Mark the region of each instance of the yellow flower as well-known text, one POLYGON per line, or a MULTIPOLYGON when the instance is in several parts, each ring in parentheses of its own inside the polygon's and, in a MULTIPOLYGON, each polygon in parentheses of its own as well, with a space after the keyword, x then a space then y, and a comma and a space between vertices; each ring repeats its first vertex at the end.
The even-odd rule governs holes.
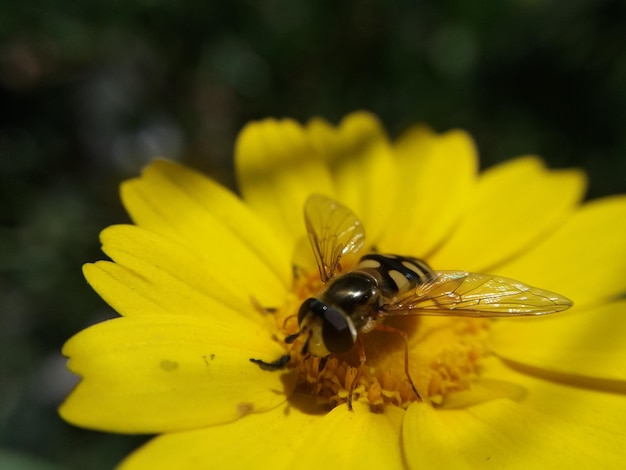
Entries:
POLYGON ((135 224, 112 226, 102 232, 103 251, 112 259, 84 266, 89 283, 122 317, 82 330, 64 346, 71 370, 83 378, 59 410, 67 421, 83 427, 114 432, 160 434, 121 463, 123 468, 566 468, 621 468, 626 450, 626 301, 619 298, 626 288, 626 196, 616 196, 581 204, 586 178, 579 170, 547 170, 536 156, 521 157, 477 175, 477 155, 470 137, 461 130, 438 134, 419 126, 410 129, 393 145, 374 116, 354 112, 336 128, 319 119, 303 127, 290 120, 253 122, 241 132, 236 149, 237 175, 243 199, 198 173, 168 161, 154 161, 138 178, 124 183, 120 194, 135 224), (299 344, 287 345, 284 337, 297 331, 296 313, 302 300, 321 286, 308 244, 301 210, 311 193, 326 193, 354 211, 364 225, 368 239, 361 255, 372 249, 425 259, 436 270, 456 269, 503 275, 573 298, 575 308, 547 317, 492 320, 449 317, 408 317, 389 323, 409 333, 411 375, 425 401, 417 402, 404 373, 404 347, 398 336, 378 331, 362 335, 368 363, 356 374, 354 355, 330 359, 320 371, 318 358, 301 356, 299 344), (285 369, 269 371, 249 359, 272 362, 288 354, 292 357, 285 369), (346 405, 349 386, 356 377, 353 412, 346 405))

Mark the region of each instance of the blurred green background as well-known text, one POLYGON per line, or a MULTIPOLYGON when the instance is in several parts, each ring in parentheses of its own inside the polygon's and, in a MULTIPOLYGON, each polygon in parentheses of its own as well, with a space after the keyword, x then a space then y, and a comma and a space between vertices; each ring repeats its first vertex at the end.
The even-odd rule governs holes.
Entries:
MULTIPOLYGON (((158 155, 182 160, 232 185, 232 147, 237 132, 247 120, 269 116, 292 116, 302 121, 319 114, 335 122, 351 110, 368 109, 380 115, 393 137, 410 123, 424 120, 440 131, 455 127, 466 128, 476 138, 484 166, 524 153, 539 153, 554 167, 581 166, 591 175, 590 198, 626 191, 626 3, 620 0, 529 0, 482 2, 452 1, 315 1, 295 0, 179 1, 86 1, 4 0, 0 7, 0 270, 0 468, 110 468, 146 437, 117 436, 71 428, 57 417, 56 407, 74 383, 59 352, 64 340, 85 326, 114 315, 87 286, 79 269, 82 263, 101 258, 97 232, 107 225, 127 221, 116 192, 120 180, 136 175, 148 160, 158 155)), ((521 221, 533 223, 527 214, 520 214, 521 221)))

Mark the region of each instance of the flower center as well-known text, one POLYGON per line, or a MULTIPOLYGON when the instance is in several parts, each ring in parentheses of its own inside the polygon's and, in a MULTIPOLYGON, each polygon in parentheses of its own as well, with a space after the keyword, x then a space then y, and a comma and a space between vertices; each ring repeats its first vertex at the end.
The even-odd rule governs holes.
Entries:
MULTIPOLYGON (((292 364, 298 375, 298 387, 300 391, 315 395, 320 402, 334 406, 346 402, 351 389, 353 401, 366 401, 373 405, 393 404, 405 407, 417 399, 406 373, 406 368, 422 399, 439 404, 448 394, 469 389, 478 376, 482 359, 488 354, 489 320, 478 318, 446 317, 432 317, 411 315, 385 318, 384 324, 407 333, 408 341, 408 361, 405 365, 405 343, 402 335, 376 330, 358 335, 362 343, 366 361, 361 367, 358 347, 346 353, 321 358, 302 351, 308 337, 304 333, 288 346, 292 364)), ((304 300, 319 293, 322 287, 317 271, 295 279, 293 300, 276 314, 279 336, 287 337, 300 331, 296 313, 304 300)))

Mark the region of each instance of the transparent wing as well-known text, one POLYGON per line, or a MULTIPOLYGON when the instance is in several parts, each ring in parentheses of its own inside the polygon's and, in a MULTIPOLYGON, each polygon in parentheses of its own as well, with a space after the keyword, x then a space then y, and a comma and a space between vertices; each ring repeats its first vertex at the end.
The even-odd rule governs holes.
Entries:
POLYGON ((516 280, 497 276, 458 271, 438 271, 432 280, 417 287, 402 297, 389 304, 383 306, 384 315, 449 315, 479 317, 517 316, 522 315, 540 315, 559 312, 572 306, 572 301, 555 293, 527 285, 516 280))
POLYGON ((355 253, 359 251, 365 240, 365 233, 361 222, 351 210, 328 197, 316 194, 309 197, 305 204, 304 211, 306 227, 308 235, 320 273, 321 280, 326 283, 335 273, 343 256, 349 253, 355 253))

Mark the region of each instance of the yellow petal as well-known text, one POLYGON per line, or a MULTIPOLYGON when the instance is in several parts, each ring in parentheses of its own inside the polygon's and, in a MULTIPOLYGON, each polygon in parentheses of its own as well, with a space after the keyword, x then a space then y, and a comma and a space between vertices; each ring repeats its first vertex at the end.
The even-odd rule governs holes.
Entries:
POLYGON ((158 315, 167 315, 196 316, 207 319, 217 316, 241 314, 251 319, 262 320, 262 316, 251 308, 234 310, 221 303, 213 298, 200 293, 194 290, 187 285, 156 269, 149 280, 118 264, 106 261, 101 261, 83 266, 83 271, 86 278, 95 291, 119 314, 130 317, 142 317, 158 315))
MULTIPOLYGON (((282 469, 307 468, 307 464, 295 450, 304 442, 312 427, 322 419, 323 415, 319 410, 310 410, 311 406, 300 397, 296 406, 291 405, 292 400, 266 412, 250 414, 239 420, 226 424, 190 431, 165 434, 155 438, 129 456, 121 465, 123 470, 142 469, 196 469, 203 468, 226 469, 246 469, 263 468, 282 469)), ((311 397, 305 397, 311 402, 311 397)))
POLYGON ((497 380, 509 383, 524 388, 526 392, 519 404, 546 415, 553 415, 567 421, 600 428, 619 435, 624 435, 626 419, 626 387, 616 390, 609 391, 591 387, 573 380, 547 380, 522 370, 517 370, 510 365, 496 358, 484 362, 481 373, 481 380, 497 380))
MULTIPOLYGON (((141 291, 155 302, 175 306, 179 303, 184 310, 186 304, 202 305, 208 296, 231 308, 246 311, 252 310, 252 298, 263 306, 272 307, 282 304, 287 294, 287 289, 260 258, 253 254, 240 249, 236 242, 198 252, 174 240, 135 226, 121 225, 107 228, 100 234, 104 252, 127 271, 125 283, 129 282, 129 277, 134 277, 134 283, 146 288, 141 291)), ((115 299, 116 292, 101 292, 102 288, 97 278, 88 278, 92 286, 104 297, 115 299)), ((208 313, 213 305, 206 305, 205 309, 208 313)), ((127 286, 118 286, 123 290, 127 290, 127 286)))
POLYGON ((404 469, 399 443, 401 423, 404 416, 404 411, 394 406, 385 407, 382 412, 372 412, 367 405, 356 403, 352 412, 344 405, 335 408, 311 428, 305 444, 295 452, 298 464, 291 468, 308 468, 312 469, 327 468, 363 468, 404 469))
POLYGON ((348 411, 346 406, 339 407, 326 414, 319 413, 301 398, 296 406, 288 403, 267 412, 249 415, 242 419, 225 425, 189 432, 170 434, 158 437, 131 455, 122 465, 125 470, 139 468, 212 468, 248 469, 257 467, 261 461, 263 468, 285 469, 354 468, 404 469, 399 443, 399 434, 404 411, 395 407, 387 407, 382 413, 372 413, 368 407, 357 403, 353 411, 348 411))
POLYGON ((492 349, 501 357, 519 364, 549 372, 576 377, 599 380, 598 386, 604 381, 609 381, 605 386, 610 387, 610 381, 623 381, 622 387, 626 388, 626 307, 626 301, 622 300, 582 311, 565 312, 556 315, 535 319, 504 320, 496 323, 493 328, 492 349))
POLYGON ((542 162, 537 157, 524 157, 499 165, 483 173, 474 192, 469 196, 470 202, 465 214, 451 236, 434 255, 428 258, 434 269, 458 269, 489 273, 497 265, 539 242, 543 237, 560 224, 570 215, 582 197, 585 186, 585 175, 577 170, 550 171, 544 168, 542 162))
POLYGON ((466 132, 455 130, 439 135, 422 126, 414 126, 404 133, 397 143, 396 152, 397 174, 392 185, 397 187, 398 197, 395 204, 390 204, 391 200, 385 197, 387 208, 393 214, 388 219, 385 234, 380 243, 380 250, 407 255, 425 257, 444 240, 467 206, 475 184, 478 162, 477 153, 471 138, 466 132))
POLYGON ((529 249, 520 257, 499 268, 493 273, 518 279, 530 284, 559 293, 573 300, 575 305, 580 307, 623 294, 626 286, 626 196, 615 196, 592 201, 584 205, 571 217, 565 221, 551 234, 529 249))
POLYGON ((237 141, 235 153, 235 165, 240 189, 245 199, 257 214, 270 224, 283 248, 290 256, 297 240, 304 235, 303 207, 306 199, 312 192, 333 196, 333 187, 326 165, 312 144, 304 129, 295 121, 287 119, 279 121, 270 119, 264 121, 249 123, 241 132, 237 141))
POLYGON ((420 403, 412 405, 407 412, 403 427, 403 443, 408 466, 415 469, 432 468, 460 469, 491 468, 524 469, 533 468, 621 468, 623 464, 624 438, 590 424, 584 424, 563 420, 556 416, 539 413, 526 406, 503 399, 460 410, 449 410, 441 411, 420 403))
POLYGON ((281 404, 294 388, 294 378, 291 374, 263 370, 249 359, 273 361, 285 354, 284 349, 272 340, 268 331, 239 316, 207 321, 194 317, 121 318, 98 324, 79 333, 66 343, 63 353, 70 358, 68 368, 83 378, 60 408, 62 417, 73 424, 94 429, 131 433, 152 433, 191 429, 235 420, 249 413, 267 410, 281 404))
POLYGON ((324 120, 317 118, 308 122, 307 131, 319 152, 329 166, 338 200, 355 212, 363 223, 366 229, 367 238, 370 243, 375 243, 386 224, 390 202, 393 201, 396 188, 391 146, 382 125, 376 116, 370 113, 361 111, 347 115, 336 128, 324 120))
POLYGON ((237 257, 232 265, 237 266, 236 262, 246 263, 238 268, 246 270, 249 262, 254 269, 261 269, 258 265, 265 264, 266 275, 275 278, 288 287, 291 281, 291 253, 286 253, 266 224, 260 220, 233 194, 216 183, 198 173, 171 162, 155 161, 143 171, 141 177, 123 183, 121 190, 124 205, 137 225, 188 245, 190 249, 200 257, 204 255, 219 265, 228 265, 228 257, 237 257))

